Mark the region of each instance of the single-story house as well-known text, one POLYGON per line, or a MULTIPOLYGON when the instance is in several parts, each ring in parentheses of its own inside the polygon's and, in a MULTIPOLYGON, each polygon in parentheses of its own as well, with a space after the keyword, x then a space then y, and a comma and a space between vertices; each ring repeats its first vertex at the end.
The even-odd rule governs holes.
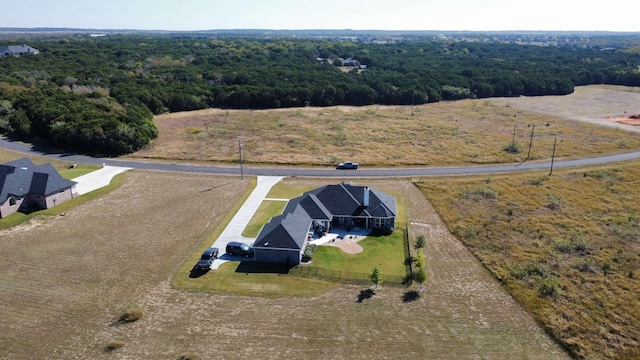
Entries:
POLYGON ((350 58, 348 58, 343 60, 343 66, 347 66, 360 67, 360 63, 358 60, 350 58))
POLYGON ((10 45, 6 46, 0 46, 0 57, 11 56, 32 55, 40 53, 38 50, 32 47, 25 45, 10 45))
POLYGON ((328 185, 305 193, 300 197, 290 200, 284 210, 282 215, 274 217, 261 230, 253 246, 256 261, 279 263, 285 263, 292 266, 300 263, 309 234, 328 232, 334 226, 346 228, 377 229, 388 231, 393 231, 397 214, 397 207, 395 197, 380 191, 364 186, 357 186, 345 182, 335 185, 328 185))
POLYGON ((76 182, 63 178, 50 163, 35 166, 29 158, 24 158, 0 165, 0 219, 16 212, 31 209, 47 209, 73 198, 76 182))

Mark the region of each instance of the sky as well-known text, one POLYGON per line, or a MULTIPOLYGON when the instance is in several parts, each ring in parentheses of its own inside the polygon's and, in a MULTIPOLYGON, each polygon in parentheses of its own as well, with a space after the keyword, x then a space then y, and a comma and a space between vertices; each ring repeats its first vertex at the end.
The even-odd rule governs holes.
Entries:
POLYGON ((490 31, 510 30, 577 31, 625 31, 640 32, 640 2, 636 0, 613 0, 599 1, 577 0, 355 0, 4 0, 0 8, 0 27, 18 27, 22 28, 53 27, 92 29, 120 29, 185 31, 223 29, 282 29, 299 30, 322 29, 385 30, 447 30, 490 31))

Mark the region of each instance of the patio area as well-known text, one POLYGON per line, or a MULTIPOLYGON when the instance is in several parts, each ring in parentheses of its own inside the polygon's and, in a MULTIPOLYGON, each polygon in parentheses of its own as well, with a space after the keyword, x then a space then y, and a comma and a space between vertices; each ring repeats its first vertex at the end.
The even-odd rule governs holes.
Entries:
POLYGON ((354 241, 356 242, 363 239, 368 236, 372 229, 367 229, 355 227, 349 229, 341 227, 336 227, 332 227, 330 232, 327 232, 320 235, 316 234, 310 239, 312 240, 307 240, 307 244, 321 245, 339 243, 341 242, 354 241))

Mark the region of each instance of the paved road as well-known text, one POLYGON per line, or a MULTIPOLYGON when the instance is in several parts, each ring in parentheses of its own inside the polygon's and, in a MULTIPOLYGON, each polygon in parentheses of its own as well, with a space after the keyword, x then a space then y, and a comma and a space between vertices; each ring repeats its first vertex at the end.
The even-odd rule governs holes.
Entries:
MULTIPOLYGON (((374 169, 344 170, 288 167, 284 168, 251 167, 243 166, 243 173, 249 175, 274 176, 344 177, 400 177, 454 175, 493 173, 499 173, 538 169, 550 169, 550 161, 545 162, 526 162, 522 164, 508 164, 477 166, 396 168, 374 169)), ((44 153, 32 147, 0 138, 0 146, 14 151, 55 158, 72 162, 133 168, 138 169, 185 172, 241 175, 240 166, 208 166, 123 160, 104 158, 95 158, 79 155, 72 155, 57 153, 44 153)), ((555 160, 554 169, 611 163, 640 158, 640 151, 574 160, 555 160)))

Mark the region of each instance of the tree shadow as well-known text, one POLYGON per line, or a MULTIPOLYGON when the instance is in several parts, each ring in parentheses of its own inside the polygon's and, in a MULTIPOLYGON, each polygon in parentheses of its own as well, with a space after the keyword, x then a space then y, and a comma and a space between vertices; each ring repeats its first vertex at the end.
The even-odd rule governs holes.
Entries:
POLYGON ((402 297, 402 301, 405 303, 412 302, 417 300, 420 298, 420 294, 418 291, 414 290, 410 290, 410 291, 405 292, 403 296, 402 297))
POLYGON ((358 303, 362 303, 363 301, 372 297, 375 295, 375 291, 371 289, 364 289, 366 290, 361 290, 357 300, 358 303))

